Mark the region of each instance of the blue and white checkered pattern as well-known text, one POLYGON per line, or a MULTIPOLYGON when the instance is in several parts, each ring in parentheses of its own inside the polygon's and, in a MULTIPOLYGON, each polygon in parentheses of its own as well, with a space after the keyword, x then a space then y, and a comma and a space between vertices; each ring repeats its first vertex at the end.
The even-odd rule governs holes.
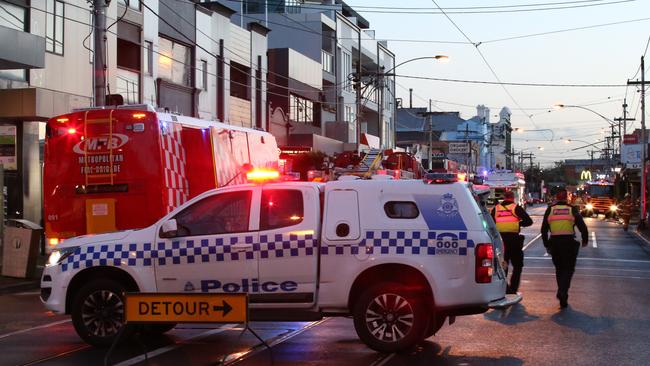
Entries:
MULTIPOLYGON (((61 265, 62 271, 98 266, 141 266, 185 264, 251 260, 257 252, 260 259, 314 256, 318 249, 318 239, 312 234, 286 234, 261 235, 258 243, 254 243, 255 235, 224 236, 215 238, 180 240, 152 243, 108 244, 82 246, 72 255, 65 259, 61 265), (237 244, 251 244, 251 248, 243 251, 233 251, 232 246, 237 244)), ((350 245, 322 246, 321 255, 357 255, 361 253, 380 255, 467 255, 468 248, 474 248, 474 242, 467 239, 467 232, 456 233, 424 231, 378 231, 366 231, 364 239, 355 244, 350 245)))
POLYGON ((377 230, 375 231, 367 231, 364 238, 358 244, 335 246, 323 246, 321 249, 321 254, 326 255, 357 255, 361 253, 383 255, 455 255, 466 256, 469 248, 474 248, 474 241, 467 239, 467 232, 450 233, 446 232, 420 231, 393 231, 377 230))
POLYGON ((64 260, 61 266, 62 271, 97 266, 141 266, 204 263, 230 261, 237 261, 254 259, 256 251, 261 258, 274 258, 310 256, 315 254, 318 243, 313 234, 288 234, 260 235, 260 243, 254 243, 255 236, 247 235, 200 239, 179 240, 153 243, 111 244, 81 246, 75 253, 64 260), (242 251, 234 251, 232 246, 237 244, 250 244, 252 248, 242 251))

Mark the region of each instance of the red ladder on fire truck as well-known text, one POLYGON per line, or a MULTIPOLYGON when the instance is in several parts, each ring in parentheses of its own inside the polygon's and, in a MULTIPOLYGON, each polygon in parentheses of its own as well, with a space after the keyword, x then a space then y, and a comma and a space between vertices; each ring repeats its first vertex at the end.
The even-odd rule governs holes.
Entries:
POLYGON ((91 183, 95 185, 114 184, 114 177, 115 175, 113 161, 113 110, 111 110, 108 119, 104 118, 88 119, 89 110, 86 110, 84 116, 84 133, 83 138, 90 142, 92 137, 89 135, 88 128, 88 124, 95 125, 108 124, 109 131, 106 146, 109 156, 108 160, 109 168, 108 173, 97 173, 93 174, 88 164, 89 155, 99 155, 106 154, 106 151, 88 152, 87 142, 84 146, 83 144, 84 160, 84 174, 86 187, 91 183), (91 180, 95 180, 92 183, 91 180))

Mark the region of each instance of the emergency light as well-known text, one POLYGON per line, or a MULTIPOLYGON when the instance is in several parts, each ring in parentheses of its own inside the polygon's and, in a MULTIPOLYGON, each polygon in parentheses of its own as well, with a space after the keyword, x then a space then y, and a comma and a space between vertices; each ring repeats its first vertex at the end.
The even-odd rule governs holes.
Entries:
POLYGON ((261 182, 278 179, 280 175, 278 171, 274 170, 266 169, 255 169, 248 172, 247 171, 246 176, 249 181, 256 182, 261 182))

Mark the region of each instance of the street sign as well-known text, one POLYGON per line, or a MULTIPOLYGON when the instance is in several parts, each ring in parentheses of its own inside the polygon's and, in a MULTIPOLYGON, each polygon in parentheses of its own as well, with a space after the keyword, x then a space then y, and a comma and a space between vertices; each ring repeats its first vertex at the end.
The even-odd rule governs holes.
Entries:
POLYGON ((229 294, 213 293, 198 293, 194 294, 176 293, 126 293, 125 298, 125 323, 248 323, 248 298, 246 293, 229 294))
POLYGON ((435 159, 444 159, 446 156, 447 155, 443 152, 438 150, 433 150, 431 153, 432 158, 435 159))
POLYGON ((469 144, 466 142, 450 142, 449 145, 449 154, 468 154, 470 150, 469 149, 469 144))

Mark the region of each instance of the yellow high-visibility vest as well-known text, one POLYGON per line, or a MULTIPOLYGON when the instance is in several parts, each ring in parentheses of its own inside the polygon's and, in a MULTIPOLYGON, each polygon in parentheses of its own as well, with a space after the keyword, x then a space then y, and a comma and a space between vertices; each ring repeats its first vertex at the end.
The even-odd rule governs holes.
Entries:
POLYGON ((556 235, 574 235, 574 229, 575 219, 572 212, 572 207, 568 205, 557 205, 551 207, 550 213, 548 217, 548 221, 550 228, 551 236, 556 235))
POLYGON ((518 233, 520 229, 520 220, 515 213, 515 209, 517 205, 513 203, 507 206, 505 206, 498 204, 495 209, 495 219, 497 228, 499 232, 504 233, 518 233))

